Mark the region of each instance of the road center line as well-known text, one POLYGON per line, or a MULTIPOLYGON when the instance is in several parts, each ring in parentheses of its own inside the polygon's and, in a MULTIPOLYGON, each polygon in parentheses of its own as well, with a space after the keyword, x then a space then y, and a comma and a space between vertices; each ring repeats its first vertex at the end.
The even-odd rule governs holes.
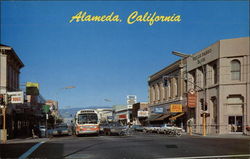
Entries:
POLYGON ((180 157, 166 158, 157 158, 160 159, 195 159, 210 158, 223 158, 238 157, 250 157, 250 154, 240 154, 238 155, 227 155, 213 156, 203 156, 189 157, 180 157))
POLYGON ((28 157, 31 153, 35 151, 38 147, 44 143, 45 143, 45 141, 41 141, 43 142, 40 142, 33 146, 27 151, 18 158, 19 159, 24 159, 28 157))

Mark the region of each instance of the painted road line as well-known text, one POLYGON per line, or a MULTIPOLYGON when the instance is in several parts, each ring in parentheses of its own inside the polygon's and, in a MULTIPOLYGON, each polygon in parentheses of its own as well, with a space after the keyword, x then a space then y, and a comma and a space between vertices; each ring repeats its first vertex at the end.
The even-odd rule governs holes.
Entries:
POLYGON ((210 158, 224 158, 239 157, 250 157, 250 154, 240 154, 238 155, 227 155, 213 156, 203 156, 189 157, 180 157, 166 158, 157 158, 160 159, 195 159, 210 158))
POLYGON ((44 141, 38 143, 32 147, 26 152, 19 157, 18 159, 25 159, 33 152, 41 145, 46 142, 44 141))

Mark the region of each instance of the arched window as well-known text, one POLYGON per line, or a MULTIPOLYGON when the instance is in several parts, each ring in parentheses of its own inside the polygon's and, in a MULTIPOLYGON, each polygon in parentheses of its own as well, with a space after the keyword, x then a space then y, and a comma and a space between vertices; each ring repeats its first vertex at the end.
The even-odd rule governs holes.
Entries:
POLYGON ((232 60, 231 63, 231 79, 234 80, 240 80, 241 78, 241 66, 240 61, 236 60, 232 60))

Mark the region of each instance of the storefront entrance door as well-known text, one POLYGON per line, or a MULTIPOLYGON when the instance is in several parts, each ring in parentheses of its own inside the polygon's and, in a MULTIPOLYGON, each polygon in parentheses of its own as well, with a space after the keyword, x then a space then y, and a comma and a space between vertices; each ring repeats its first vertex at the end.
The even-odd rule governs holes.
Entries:
POLYGON ((229 116, 228 119, 229 128, 231 133, 243 132, 242 131, 242 122, 243 124, 242 120, 242 116, 229 116))

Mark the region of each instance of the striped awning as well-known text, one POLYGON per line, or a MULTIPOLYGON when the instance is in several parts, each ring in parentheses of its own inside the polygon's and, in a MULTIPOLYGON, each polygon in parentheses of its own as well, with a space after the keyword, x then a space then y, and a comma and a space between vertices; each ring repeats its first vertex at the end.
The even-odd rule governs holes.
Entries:
POLYGON ((150 117, 146 120, 149 121, 153 121, 163 115, 161 114, 157 114, 155 115, 148 116, 150 117))
POLYGON ((186 113, 181 113, 177 115, 170 118, 170 120, 175 120, 179 117, 185 114, 186 113))

